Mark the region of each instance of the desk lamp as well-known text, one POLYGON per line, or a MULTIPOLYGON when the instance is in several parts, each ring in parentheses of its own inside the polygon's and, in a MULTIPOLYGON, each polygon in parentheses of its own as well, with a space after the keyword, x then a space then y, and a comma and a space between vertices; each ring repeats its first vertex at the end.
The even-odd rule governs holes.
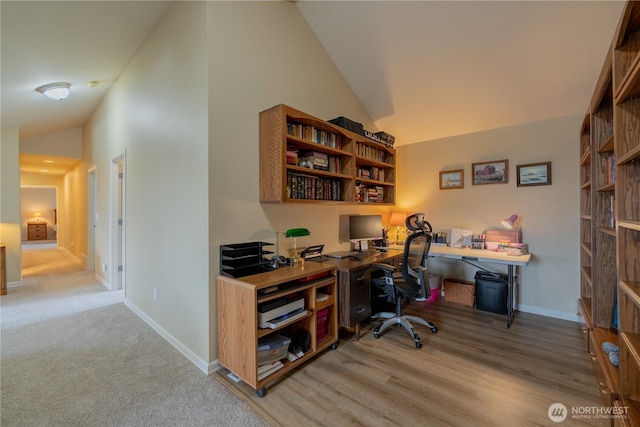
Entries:
POLYGON ((396 244, 401 244, 401 242, 399 236, 400 230, 400 226, 404 226, 407 215, 405 212, 392 212, 389 224, 397 226, 396 244))
POLYGON ((34 215, 34 217, 38 223, 41 222, 42 214, 39 212, 35 212, 34 215))
POLYGON ((309 236, 310 234, 309 230, 305 228, 293 228, 295 229, 290 229, 285 232, 285 238, 293 238, 293 242, 292 257, 296 263, 300 259, 297 248, 297 238, 300 237, 309 236))
MULTIPOLYGON (((507 228, 510 229, 515 229, 516 231, 520 231, 520 229, 518 225, 518 217, 516 214, 512 214, 510 217, 502 220, 502 225, 507 228)), ((516 235, 516 240, 519 240, 518 236, 519 234, 518 232, 516 235)), ((519 243, 518 241, 515 243, 519 243)))

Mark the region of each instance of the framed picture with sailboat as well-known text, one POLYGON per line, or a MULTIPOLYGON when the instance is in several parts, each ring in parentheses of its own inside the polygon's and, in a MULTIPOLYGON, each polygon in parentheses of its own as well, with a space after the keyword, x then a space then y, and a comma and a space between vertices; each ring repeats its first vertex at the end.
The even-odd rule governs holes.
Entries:
POLYGON ((539 163, 535 163, 519 165, 516 166, 517 170, 517 186, 520 187, 539 186, 544 185, 551 185, 552 181, 551 166, 551 162, 541 162, 539 163))

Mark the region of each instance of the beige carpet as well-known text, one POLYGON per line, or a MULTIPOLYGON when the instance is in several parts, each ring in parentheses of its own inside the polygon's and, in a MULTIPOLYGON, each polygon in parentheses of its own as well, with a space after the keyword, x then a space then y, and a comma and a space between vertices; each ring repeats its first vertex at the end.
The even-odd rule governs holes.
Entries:
POLYGON ((6 426, 268 426, 266 422, 249 409, 247 405, 213 378, 206 376, 133 313, 124 305, 122 291, 108 292, 96 281, 92 272, 85 272, 71 255, 63 249, 30 249, 23 252, 24 286, 9 289, 9 293, 0 300, 0 377, 1 385, 0 408, 0 425, 6 426))

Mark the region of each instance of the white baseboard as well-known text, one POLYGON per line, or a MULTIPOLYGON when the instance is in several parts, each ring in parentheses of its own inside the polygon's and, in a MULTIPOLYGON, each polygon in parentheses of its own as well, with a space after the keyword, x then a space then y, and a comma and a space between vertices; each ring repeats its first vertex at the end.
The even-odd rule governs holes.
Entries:
POLYGON ((76 256, 65 247, 63 246, 58 246, 58 248, 62 248, 64 250, 77 261, 78 264, 83 265, 81 259, 76 256))
POLYGON ((23 281, 21 279, 20 281, 16 281, 10 282, 7 283, 7 288, 10 288, 19 287, 23 285, 23 281))
POLYGON ((218 359, 215 360, 209 363, 208 370, 208 375, 210 375, 216 371, 222 368, 222 366, 219 362, 218 359))
POLYGON ((144 321, 168 342, 204 373, 208 375, 213 372, 212 367, 218 364, 217 360, 210 364, 200 358, 188 348, 159 325, 129 300, 125 297, 124 301, 125 305, 130 309, 144 321))
POLYGON ((96 280, 101 284, 108 290, 111 290, 109 283, 96 273, 95 276, 94 274, 96 280))
POLYGON ((529 313, 539 315, 580 323, 581 319, 578 317, 577 313, 569 313, 555 310, 551 310, 543 308, 533 306, 521 305, 517 305, 517 310, 520 311, 529 313))

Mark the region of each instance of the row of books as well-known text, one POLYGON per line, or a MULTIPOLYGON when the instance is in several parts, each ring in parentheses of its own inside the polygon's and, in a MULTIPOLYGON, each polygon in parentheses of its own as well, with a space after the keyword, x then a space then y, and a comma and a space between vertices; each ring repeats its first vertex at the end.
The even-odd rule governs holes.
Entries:
POLYGON ((607 183, 612 185, 615 181, 615 154, 611 154, 607 159, 607 183))
POLYGON ((299 124, 297 123, 287 122, 287 133, 293 136, 336 149, 342 149, 343 146, 342 135, 336 134, 331 132, 316 128, 310 125, 299 124))
POLYGON ((356 201, 366 203, 384 203, 384 187, 380 186, 373 186, 369 187, 362 185, 356 185, 356 201))
POLYGON ((385 181, 385 169, 376 167, 364 167, 357 169, 357 176, 363 178, 381 181, 385 181))
POLYGON ((356 143, 356 155, 380 162, 385 162, 386 151, 378 149, 362 143, 356 143))
POLYGON ((335 179, 323 178, 299 173, 289 172, 287 175, 287 195, 289 199, 322 200, 341 201, 343 196, 342 191, 342 181, 335 179))

